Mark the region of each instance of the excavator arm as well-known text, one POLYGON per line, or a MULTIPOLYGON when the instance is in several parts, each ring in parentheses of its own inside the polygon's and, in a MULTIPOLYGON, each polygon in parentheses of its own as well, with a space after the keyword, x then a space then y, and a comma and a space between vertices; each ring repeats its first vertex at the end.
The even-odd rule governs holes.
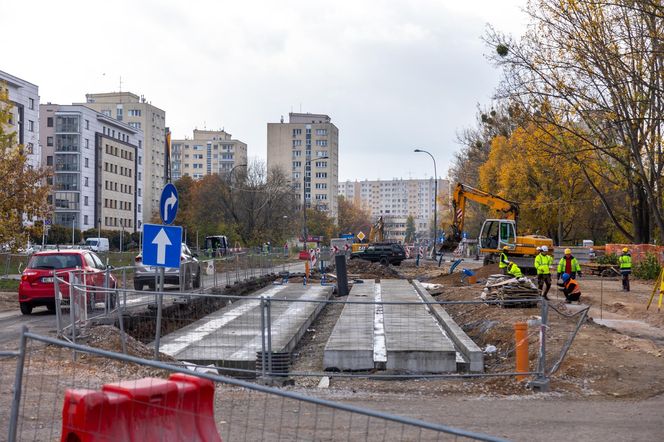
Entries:
POLYGON ((488 207, 499 214, 499 218, 506 219, 517 220, 519 211, 518 203, 503 198, 458 182, 453 193, 453 222, 451 226, 451 231, 446 236, 445 241, 441 247, 445 250, 453 250, 461 240, 465 220, 466 204, 468 200, 473 201, 488 207))

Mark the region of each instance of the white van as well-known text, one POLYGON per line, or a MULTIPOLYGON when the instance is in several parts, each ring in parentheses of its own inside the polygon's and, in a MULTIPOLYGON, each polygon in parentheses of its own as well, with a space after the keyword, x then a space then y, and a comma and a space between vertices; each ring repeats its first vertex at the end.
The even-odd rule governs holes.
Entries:
POLYGON ((108 238, 88 238, 85 242, 85 247, 95 252, 104 252, 109 251, 109 242, 108 238))

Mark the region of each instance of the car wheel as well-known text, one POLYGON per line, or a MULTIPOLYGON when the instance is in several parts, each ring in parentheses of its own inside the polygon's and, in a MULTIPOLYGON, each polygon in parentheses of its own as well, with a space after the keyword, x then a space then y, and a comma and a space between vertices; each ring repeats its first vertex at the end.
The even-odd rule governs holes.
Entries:
POLYGON ((150 291, 155 291, 156 287, 155 283, 156 282, 152 281, 148 283, 148 287, 150 291))
POLYGON ((382 257, 381 259, 380 257, 380 264, 387 266, 389 263, 388 259, 386 257, 382 257))
POLYGON ((193 283, 193 288, 198 289, 196 288, 200 288, 201 284, 201 271, 200 267, 198 267, 197 272, 195 279, 193 283))
POLYGON ((23 315, 30 315, 33 307, 28 303, 20 303, 20 310, 23 315))
POLYGON ((49 312, 54 313, 55 311, 55 303, 51 304, 47 304, 47 309, 49 312))
POLYGON ((134 283, 134 289, 137 291, 142 291, 144 287, 144 283, 135 280, 134 283))

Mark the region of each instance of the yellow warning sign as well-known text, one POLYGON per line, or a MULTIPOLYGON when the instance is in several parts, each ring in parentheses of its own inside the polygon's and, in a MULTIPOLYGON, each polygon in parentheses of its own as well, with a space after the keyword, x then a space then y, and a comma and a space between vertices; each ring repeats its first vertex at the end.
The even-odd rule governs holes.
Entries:
POLYGON ((363 241, 366 236, 361 230, 357 235, 357 238, 361 241, 363 241))

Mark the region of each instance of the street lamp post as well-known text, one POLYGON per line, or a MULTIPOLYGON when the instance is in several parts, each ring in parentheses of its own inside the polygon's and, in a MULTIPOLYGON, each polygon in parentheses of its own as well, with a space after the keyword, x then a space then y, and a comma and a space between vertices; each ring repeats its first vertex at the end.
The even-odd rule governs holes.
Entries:
MULTIPOLYGON (((306 196, 307 169, 310 169, 311 162, 311 158, 305 158, 305 164, 303 176, 303 219, 304 223, 303 230, 304 237, 303 238, 303 250, 307 249, 308 232, 307 223, 307 216, 306 209, 307 209, 306 196)), ((316 160, 325 160, 329 159, 329 156, 324 156, 320 157, 317 157, 316 160)), ((309 177, 309 184, 311 181, 311 177, 309 177)))
POLYGON ((419 153, 425 153, 429 155, 433 161, 434 169, 434 242, 432 254, 435 259, 437 239, 438 241, 437 209, 437 186, 438 182, 437 175, 436 162, 434 156, 429 152, 425 150, 419 149, 415 149, 414 152, 419 153))
POLYGON ((234 170, 239 167, 246 167, 249 165, 245 164, 239 164, 234 166, 229 170, 228 177, 229 184, 232 184, 232 175, 234 170))

